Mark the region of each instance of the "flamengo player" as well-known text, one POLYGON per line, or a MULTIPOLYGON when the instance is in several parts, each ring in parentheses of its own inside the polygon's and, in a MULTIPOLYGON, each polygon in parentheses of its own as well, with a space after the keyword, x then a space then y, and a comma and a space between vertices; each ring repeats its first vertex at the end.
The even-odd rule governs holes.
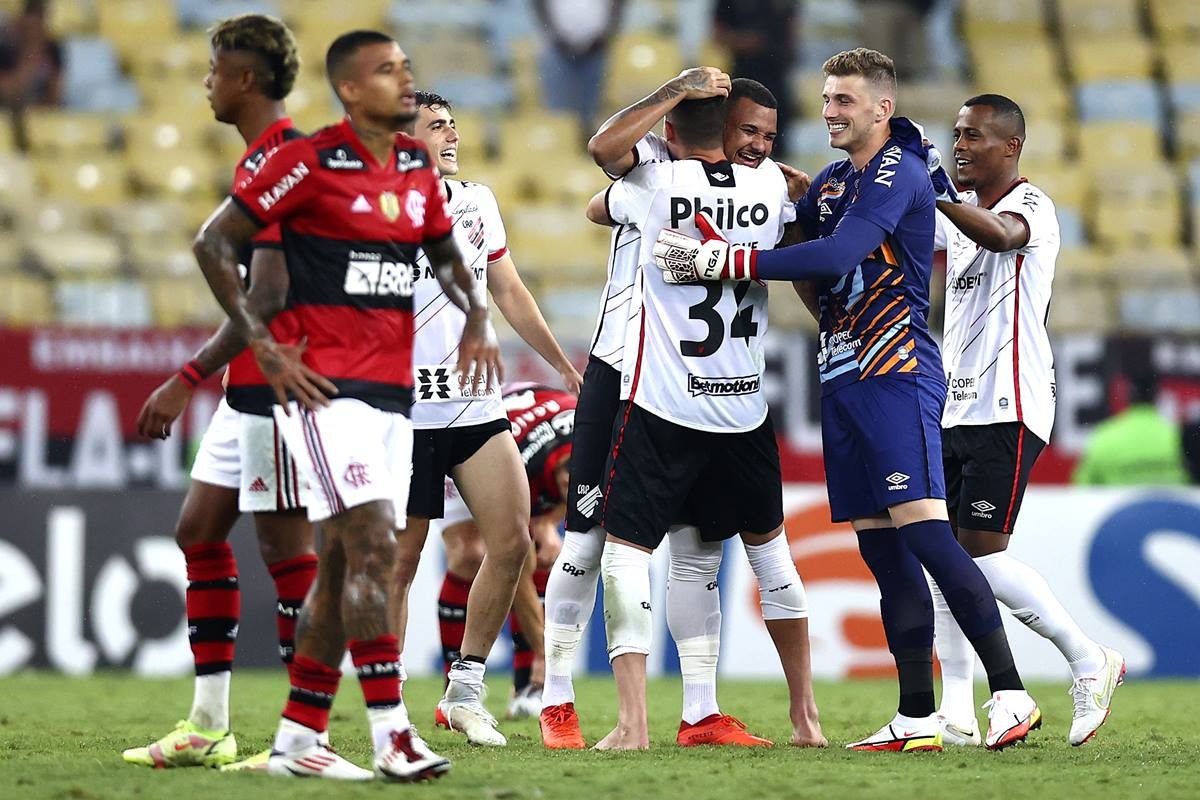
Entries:
MULTIPOLYGON (((1059 226, 1051 199, 1019 175, 1019 160, 1025 138, 1024 113, 1006 96, 984 94, 965 101, 954 128, 954 157, 960 184, 970 189, 956 202, 945 170, 934 171, 935 187, 947 189, 938 204, 936 248, 948 250, 945 335, 943 341, 949 394, 943 416, 943 450, 950 517, 960 543, 982 570, 997 597, 1022 622, 1055 644, 1071 666, 1074 712, 1068 738, 1072 746, 1084 744, 1107 718, 1111 699, 1125 672, 1125 660, 1117 651, 1097 644, 1082 632, 1039 573, 1006 553, 1030 471, 1050 437, 1055 407, 1053 357, 1045 325, 1059 243, 1059 226)), ((979 745, 973 702, 974 653, 935 584, 933 588, 936 651, 942 669, 943 693, 939 713, 947 743, 979 745)))
POLYGON ((893 117, 897 79, 891 58, 862 47, 835 55, 825 63, 824 112, 832 146, 846 151, 849 157, 824 168, 797 207, 799 218, 813 241, 763 253, 708 237, 702 242, 668 230, 660 235, 655 255, 665 275, 674 280, 722 278, 745 284, 755 279, 816 280, 820 312, 819 368, 822 385, 822 429, 829 500, 834 521, 850 521, 858 536, 860 552, 880 587, 883 625, 899 671, 900 701, 897 715, 876 733, 847 747, 862 750, 941 750, 942 734, 935 714, 932 669, 933 610, 923 568, 942 586, 953 613, 986 667, 992 692, 986 745, 993 750, 1021 740, 1040 723, 1041 713, 1020 682, 990 586, 980 569, 957 543, 948 519, 942 470, 940 420, 947 395, 940 355, 927 329, 928 293, 934 238, 935 199, 919 134, 910 121, 893 117))
MULTIPOLYGON (((289 668, 293 656, 295 619, 317 572, 312 529, 301 507, 295 467, 271 417, 269 393, 264 404, 251 386, 263 382, 252 355, 227 321, 186 366, 156 389, 138 414, 139 433, 154 438, 166 438, 199 381, 229 362, 228 388, 204 436, 191 471, 192 480, 176 523, 175 538, 185 556, 189 582, 186 594, 189 634, 196 670, 193 706, 187 718, 176 729, 149 746, 126 750, 122 757, 129 763, 160 767, 213 766, 234 761, 238 752, 229 721, 229 691, 240 609, 237 566, 227 538, 240 512, 253 512, 261 554, 275 583, 280 657, 289 668)), ((293 35, 280 21, 261 15, 243 15, 219 22, 211 32, 212 57, 205 83, 216 120, 236 126, 248 146, 235 171, 233 187, 247 183, 269 154, 285 141, 300 136, 285 114, 284 101, 296 78, 299 66, 293 35)), ((249 250, 238 255, 253 277, 248 299, 268 320, 280 308, 271 305, 271 277, 284 271, 278 225, 262 230, 253 240, 253 260, 249 250)), ((265 753, 241 763, 265 765, 265 753)), ((286 312, 271 323, 274 330, 283 324, 286 312)))
MULTIPOLYGON (((537 384, 521 383, 504 387, 503 404, 527 475, 531 516, 527 536, 533 540, 536 550, 527 561, 520 580, 509 621, 513 627, 514 697, 508 708, 510 718, 535 714, 540 710, 540 681, 533 664, 534 649, 527 649, 521 639, 540 642, 544 632, 539 590, 544 585, 537 576, 542 564, 552 563, 559 550, 558 528, 564 516, 572 448, 576 395, 537 384)), ((442 520, 448 563, 456 566, 455 578, 461 577, 469 585, 486 553, 484 542, 470 512, 452 479, 445 479, 445 509, 442 520)), ((445 588, 439 599, 439 626, 447 670, 451 663, 449 654, 460 649, 463 638, 463 616, 447 603, 445 588)))
POLYGON ((426 148, 397 131, 416 114, 410 62, 392 37, 373 31, 355 31, 336 38, 326 56, 326 74, 348 114, 343 122, 282 146, 249 183, 218 208, 198 235, 194 250, 212 290, 237 328, 250 338, 252 350, 281 402, 274 414, 310 488, 307 504, 310 520, 321 521, 326 540, 317 584, 329 587, 327 604, 318 590, 304 606, 298 628, 291 690, 268 763, 271 774, 367 780, 372 776, 334 753, 321 743, 340 676, 338 664, 348 646, 367 706, 375 753, 374 772, 387 779, 406 781, 438 776, 450 768, 413 731, 400 696, 399 647, 387 624, 395 551, 394 528, 402 524, 411 467, 412 327, 412 270, 421 246, 450 295, 469 310, 459 352, 459 370, 476 381, 501 366, 486 310, 453 241, 444 193, 426 148), (261 226, 282 225, 295 336, 307 338, 306 365, 336 385, 337 396, 329 401, 284 352, 248 304, 236 270, 236 252, 261 226), (288 403, 285 389, 300 400, 288 403))
MULTIPOLYGON (((667 285, 653 263, 654 236, 663 228, 690 223, 696 214, 708 209, 728 234, 747 247, 774 247, 793 209, 782 172, 769 160, 755 170, 727 161, 723 148, 725 100, 719 96, 680 102, 667 115, 667 140, 678 145, 679 160, 644 164, 611 185, 600 206, 594 199, 588 217, 594 221, 633 225, 642 231, 639 274, 631 306, 638 314, 630 324, 621 379, 629 391, 613 432, 599 523, 608 536, 601 561, 609 655, 617 684, 619 707, 617 727, 595 746, 600 749, 643 749, 649 746, 645 705, 645 670, 651 631, 649 557, 674 522, 694 514, 701 540, 714 541, 745 532, 764 542, 782 533, 783 513, 777 444, 761 388, 767 293, 764 286, 713 282, 680 288, 667 285)), ((704 644, 714 668, 720 619, 711 619, 713 629, 704 644)))
MULTIPOLYGON (((574 702, 571 672, 582 633, 593 609, 604 538, 597 524, 605 462, 620 401, 620 378, 630 300, 638 270, 640 230, 630 224, 614 226, 608 273, 577 416, 566 532, 558 567, 552 570, 547 590, 547 680, 541 724, 544 746, 553 749, 585 747, 574 702)), ((667 594, 668 627, 676 640, 684 682, 684 706, 678 744, 760 744, 735 718, 722 714, 716 701, 716 665, 719 642, 720 599, 717 581, 724 543, 701 541, 695 526, 676 526, 669 532, 671 561, 667 594)), ((672 159, 667 142, 648 131, 674 106, 684 100, 716 95, 728 84, 723 150, 732 163, 755 168, 770 156, 776 133, 776 98, 756 80, 732 79, 713 67, 687 69, 649 97, 615 114, 588 143, 594 159, 611 177, 627 173, 639 164, 672 159)), ((744 537, 743 546, 758 581, 764 620, 779 653, 789 687, 793 745, 825 746, 812 689, 807 613, 801 583, 784 536, 764 542, 758 537, 744 537)), ((790 192, 797 196, 807 188, 807 175, 787 170, 790 192), (804 182, 792 184, 793 174, 804 182)))
MULTIPOLYGON (((442 517, 445 477, 452 476, 474 513, 487 555, 477 573, 462 563, 450 563, 440 596, 453 601, 469 593, 461 642, 448 671, 449 682, 437 714, 438 721, 465 733, 470 743, 499 746, 507 743, 494 718, 481 704, 486 658, 499 634, 530 551, 528 489, 521 457, 506 418, 497 380, 481 386, 460 386, 454 367, 465 315, 444 294, 424 254, 420 255, 414 275, 414 358, 415 383, 413 476, 408 505, 408 530, 398 543, 395 607, 402 648, 406 624, 408 592, 419 562, 430 519, 442 517)), ((487 287, 504 315, 516 330, 560 375, 568 388, 577 392, 582 379, 556 341, 509 255, 503 222, 494 195, 486 185, 453 179, 460 169, 457 158, 459 139, 449 102, 438 95, 418 91, 413 136, 426 145, 441 176, 454 226, 455 240, 478 287, 487 287)), ((449 532, 447 555, 464 551, 449 532)), ((541 616, 537 599, 529 610, 541 616)))

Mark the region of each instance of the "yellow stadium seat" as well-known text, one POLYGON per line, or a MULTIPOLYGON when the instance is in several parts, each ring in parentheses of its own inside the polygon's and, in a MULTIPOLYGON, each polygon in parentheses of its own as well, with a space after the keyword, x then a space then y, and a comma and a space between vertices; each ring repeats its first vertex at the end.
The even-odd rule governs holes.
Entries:
POLYGON ((0 273, 5 273, 13 271, 19 266, 22 259, 24 246, 21 238, 16 232, 0 230, 0 273))
POLYGON ((0 207, 26 203, 34 193, 36 176, 32 161, 27 157, 18 153, 2 153, 0 157, 0 207))
POLYGON ((1090 37, 1082 37, 1067 44, 1068 66, 1076 83, 1110 80, 1129 80, 1150 78, 1154 69, 1155 53, 1152 44, 1135 32, 1122 35, 1115 35, 1101 39, 1090 37))
POLYGON ((630 32, 619 34, 614 40, 604 81, 603 96, 606 107, 620 108, 648 94, 683 69, 683 59, 676 39, 653 32, 630 32))
POLYGON ((509 211, 506 224, 510 247, 518 256, 520 264, 532 272, 552 272, 561 279, 603 280, 607 262, 611 229, 588 222, 579 208, 566 208, 556 205, 527 205, 509 211))
POLYGON ((51 285, 47 281, 22 275, 0 275, 0 322, 16 326, 25 326, 48 323, 54 318, 54 305, 51 285))
POLYGON ((208 31, 190 31, 162 40, 148 41, 141 47, 129 53, 129 71, 139 81, 171 79, 178 80, 202 80, 208 71, 211 54, 211 40, 208 31))
POLYGON ((99 32, 113 47, 123 60, 133 60, 135 53, 145 47, 148 42, 160 42, 178 38, 178 19, 174 5, 160 0, 97 0, 96 5, 99 32))
POLYGON ((215 197, 227 192, 233 171, 233 164, 223 167, 215 165, 212 158, 206 154, 198 151, 188 152, 151 151, 144 153, 127 153, 127 161, 130 174, 137 189, 147 194, 165 197, 215 197))
POLYGON ((39 239, 51 239, 60 234, 76 231, 86 231, 93 227, 91 213, 77 202, 70 198, 61 198, 51 199, 33 195, 20 205, 14 208, 17 224, 17 229, 27 236, 39 239))
POLYGON ((1165 76, 1170 83, 1200 83, 1200 46, 1196 40, 1187 42, 1176 42, 1163 46, 1161 50, 1161 58, 1165 76))
POLYGON ((527 115, 512 116, 501 121, 499 145, 501 157, 505 159, 519 159, 528 164, 536 165, 539 160, 549 154, 561 154, 568 155, 578 153, 580 146, 580 130, 577 118, 571 114, 560 112, 538 112, 527 115))
POLYGON ((1140 26, 1138 3, 1134 0, 1057 0, 1056 4, 1059 12, 1059 23, 1065 38, 1085 38, 1092 35, 1136 31, 1140 26))
POLYGON ((1163 162, 1152 162, 1138 168, 1116 172, 1102 168, 1091 173, 1092 197, 1097 201, 1108 201, 1133 206, 1166 207, 1179 202, 1181 187, 1181 176, 1163 162))
POLYGON ((183 76, 143 77, 138 84, 143 100, 144 106, 160 117, 173 117, 184 123, 193 125, 212 119, 212 112, 206 95, 207 91, 203 84, 204 72, 193 77, 183 76))
POLYGON ((1106 332, 1115 327, 1117 319, 1111 290, 1106 286, 1097 284, 1089 285, 1071 285, 1070 293, 1063 301, 1056 297, 1049 310, 1047 323, 1051 333, 1106 332))
POLYGON ((1094 283, 1106 278, 1107 260, 1106 251, 1095 247, 1064 247, 1060 250, 1055 266, 1055 281, 1062 279, 1064 284, 1069 283, 1073 285, 1094 283))
POLYGON ((1069 128, 1057 119, 1038 116, 1031 120, 1027 116, 1026 125, 1026 138, 1022 150, 1022 162, 1053 163, 1061 163, 1069 152, 1074 150, 1073 128, 1069 128))
POLYGON ((450 76, 490 76, 496 69, 489 44, 480 37, 472 35, 468 30, 453 36, 437 35, 403 43, 405 54, 411 59, 415 73, 418 77, 418 86, 436 84, 438 78, 450 76))
MULTIPOLYGON (((1058 55, 1049 38, 1044 35, 1034 35, 1019 39, 987 32, 979 32, 968 37, 967 42, 972 55, 973 71, 976 82, 985 86, 1002 80, 1009 82, 1028 78, 1047 79, 1059 76, 1058 55)), ((1034 88, 1026 84, 1026 89, 1034 88)))
POLYGON ((1064 207, 1080 210, 1086 206, 1089 193, 1089 182, 1084 172, 1073 165, 1063 164, 1060 159, 1057 163, 1047 163, 1038 167, 1027 164, 1023 158, 1021 172, 1035 185, 1047 194, 1056 207, 1064 207))
POLYGON ((185 229, 182 221, 185 216, 185 207, 179 202, 156 200, 130 200, 107 210, 106 226, 117 235, 125 237, 131 242, 140 239, 150 242, 157 242, 181 237, 188 238, 196 231, 185 229))
POLYGON ((122 256, 115 238, 106 235, 76 231, 63 231, 52 237, 44 236, 28 238, 27 246, 33 259, 44 269, 54 275, 86 275, 97 276, 114 274, 120 265, 122 256))
POLYGON ((94 113, 39 109, 28 112, 26 119, 27 131, 31 149, 36 152, 92 152, 108 149, 114 141, 116 128, 112 119, 106 115, 94 113))
POLYGON ((328 38, 327 45, 341 32, 359 29, 382 30, 387 24, 388 0, 354 0, 354 2, 332 3, 325 0, 283 0, 278 6, 284 20, 295 29, 324 31, 328 38))
POLYGON ((147 237, 138 237, 130 240, 128 250, 129 260, 135 272, 144 278, 167 278, 194 277, 200 274, 191 246, 191 238, 176 235, 161 239, 151 239, 147 237))
MULTIPOLYGON (((1180 113, 1176 118, 1174 127, 1178 154, 1183 163, 1200 157, 1200 109, 1196 109, 1180 113)), ((1194 202, 1200 203, 1200 198, 1195 198, 1194 202)))
POLYGON ((224 318, 224 314, 209 290, 202 276, 197 275, 177 278, 163 278, 147 281, 155 320, 158 325, 167 327, 183 325, 209 325, 218 323, 224 318))
POLYGON ((156 114, 140 115, 128 119, 124 127, 124 135, 127 153, 134 158, 146 153, 188 153, 204 148, 210 126, 204 122, 197 124, 196 120, 183 119, 173 115, 156 114))
POLYGON ((104 156, 97 158, 75 157, 68 156, 50 159, 42 158, 37 164, 40 185, 48 197, 68 199, 88 208, 109 207, 121 203, 129 197, 129 189, 126 172, 119 158, 112 156, 104 156))
POLYGON ((1194 282, 1195 264, 1189 253, 1181 247, 1162 247, 1153 249, 1117 250, 1106 254, 1105 267, 1118 287, 1150 285, 1161 288, 1187 286, 1194 282))
POLYGON ((1151 19, 1160 40, 1164 42, 1190 42, 1193 47, 1200 38, 1200 5, 1193 0, 1150 0, 1149 5, 1151 19))
POLYGON ((1100 200, 1093 209, 1090 221, 1093 241, 1102 246, 1122 249, 1145 248, 1171 248, 1180 244, 1182 232, 1182 217, 1180 202, 1165 207, 1132 206, 1119 202, 1100 200))
POLYGON ((93 4, 84 2, 52 2, 47 4, 46 27, 57 39, 67 36, 92 34, 96 29, 97 21, 93 4))
POLYGON ((1161 158, 1161 139, 1155 126, 1149 123, 1129 122, 1082 123, 1078 130, 1080 160, 1084 167, 1092 171, 1101 171, 1112 168, 1156 164, 1161 158))
POLYGON ((1043 33, 1045 28, 1042 0, 1009 0, 1005 2, 995 2, 995 0, 963 0, 960 13, 964 32, 969 35, 973 32, 1002 33, 1007 36, 1022 38, 1043 33))

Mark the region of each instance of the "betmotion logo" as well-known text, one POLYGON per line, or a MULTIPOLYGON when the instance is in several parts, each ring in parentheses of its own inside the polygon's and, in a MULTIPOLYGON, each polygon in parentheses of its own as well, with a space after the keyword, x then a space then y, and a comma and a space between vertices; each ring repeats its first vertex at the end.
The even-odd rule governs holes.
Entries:
POLYGON ((759 375, 754 375, 735 377, 707 377, 694 375, 689 373, 687 387, 689 392, 693 397, 701 395, 716 396, 731 396, 755 394, 760 391, 761 381, 759 375))

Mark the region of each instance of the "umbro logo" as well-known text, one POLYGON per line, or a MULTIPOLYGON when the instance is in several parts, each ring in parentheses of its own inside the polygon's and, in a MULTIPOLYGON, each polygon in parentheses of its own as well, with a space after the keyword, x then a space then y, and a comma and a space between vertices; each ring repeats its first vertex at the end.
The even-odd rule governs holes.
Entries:
POLYGON ((907 489, 910 476, 898 471, 890 474, 885 479, 888 484, 888 491, 894 491, 907 489))
POLYGON ((359 194, 350 207, 353 213, 371 213, 372 207, 370 203, 363 194, 359 194))
POLYGON ((989 519, 993 517, 992 512, 996 510, 996 506, 985 500, 979 500, 970 504, 972 509, 971 516, 989 519))
POLYGON ((599 487, 594 487, 577 501, 577 509, 583 516, 588 518, 592 517, 603 495, 599 487))
POLYGON ((269 488, 262 477, 256 477, 254 481, 249 485, 248 490, 254 493, 268 492, 269 488))
POLYGON ((729 175, 725 173, 717 172, 711 173, 713 178, 719 181, 725 181, 729 179, 729 175))

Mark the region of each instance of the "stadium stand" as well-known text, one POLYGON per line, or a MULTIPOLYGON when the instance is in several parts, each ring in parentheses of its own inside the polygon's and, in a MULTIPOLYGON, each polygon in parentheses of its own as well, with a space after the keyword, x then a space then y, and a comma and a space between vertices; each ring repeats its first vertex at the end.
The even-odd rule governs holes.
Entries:
MULTIPOLYGON (((323 52, 333 30, 379 26, 395 32, 416 61, 420 81, 453 101, 463 138, 464 177, 490 183, 501 201, 517 262, 540 293, 557 329, 586 335, 607 249, 607 235, 583 220, 582 203, 605 183, 584 152, 573 120, 543 108, 537 64, 540 43, 529 0, 480 0, 451 4, 425 0, 374 0, 337 4, 305 0, 85 0, 50 3, 49 27, 65 50, 65 109, 34 109, 0 130, 0 322, 146 325, 215 322, 221 315, 193 268, 187 242, 223 193, 242 144, 235 133, 212 121, 201 81, 209 59, 206 27, 226 15, 252 10, 280 14, 297 31, 304 67, 288 106, 299 127, 311 130, 337 117, 322 71, 323 52)), ((1007 93, 1023 105, 1030 123, 1024 170, 1055 199, 1065 247, 1058 269, 1073 280, 1072 303, 1055 303, 1050 323, 1058 330, 1102 330, 1152 314, 1155 323, 1195 327, 1197 247, 1200 228, 1200 5, 1190 0, 1009 0, 961 0, 932 49, 943 56, 939 74, 901 89, 901 110, 924 122, 930 135, 948 152, 954 111, 963 98, 983 90, 1007 93), (1148 298, 1158 280, 1169 290, 1148 298)), ((708 40, 708 2, 631 1, 604 80, 604 114, 641 96, 689 62, 728 60, 708 40)), ((807 1, 802 16, 802 46, 792 83, 806 113, 790 126, 788 144, 796 165, 814 172, 832 157, 819 113, 820 62, 833 51, 853 45, 861 7, 852 0, 807 1)), ((807 315, 779 313, 780 326, 808 330, 807 315)), ((19 2, 0 0, 0 16, 16 13, 19 2)))

